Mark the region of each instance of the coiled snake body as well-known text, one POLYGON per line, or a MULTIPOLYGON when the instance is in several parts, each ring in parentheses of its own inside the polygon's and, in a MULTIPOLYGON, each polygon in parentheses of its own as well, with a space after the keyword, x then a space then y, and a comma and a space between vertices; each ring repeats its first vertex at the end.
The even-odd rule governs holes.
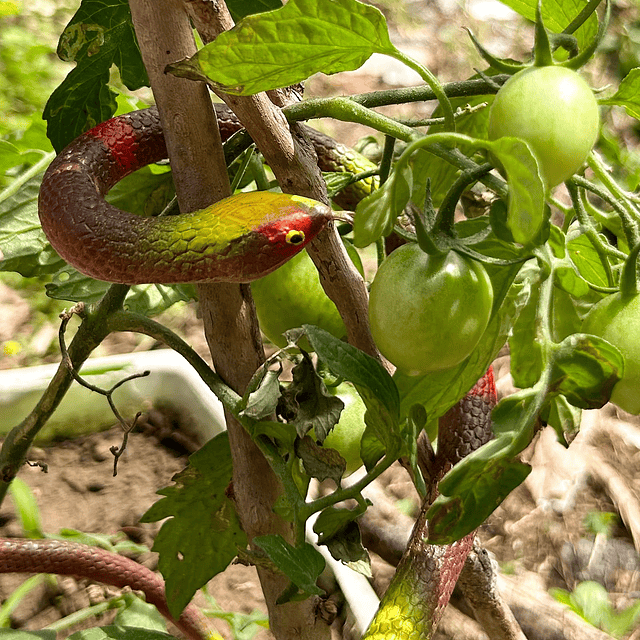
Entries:
MULTIPOLYGON (((40 190, 39 213, 45 234, 59 254, 79 270, 98 279, 127 284, 220 281, 246 282, 267 274, 303 248, 332 218, 330 208, 313 200, 282 194, 242 194, 192 214, 147 219, 115 209, 103 197, 116 182, 136 169, 167 157, 158 111, 153 107, 109 120, 76 139, 49 165, 40 190)), ((421 640, 430 638, 454 586, 473 539, 473 534, 445 548, 426 544, 426 501, 395 577, 365 637, 370 640, 421 640)), ((139 590, 190 638, 212 637, 206 619, 190 604, 177 621, 168 613, 162 580, 146 568, 127 558, 96 548, 64 541, 0 539, 0 572, 45 572, 85 577, 121 587, 127 585, 139 590)), ((439 448, 431 472, 433 499, 437 482, 449 467, 492 437, 490 415, 496 399, 491 368, 466 397, 440 420, 439 448)), ((330 172, 360 163, 355 172, 371 168, 368 162, 324 135, 307 128, 318 154, 320 167, 330 172)), ((226 107, 216 106, 223 140, 242 126, 226 107)), ((357 189, 369 190, 370 185, 355 184, 350 195, 358 199, 357 189)))

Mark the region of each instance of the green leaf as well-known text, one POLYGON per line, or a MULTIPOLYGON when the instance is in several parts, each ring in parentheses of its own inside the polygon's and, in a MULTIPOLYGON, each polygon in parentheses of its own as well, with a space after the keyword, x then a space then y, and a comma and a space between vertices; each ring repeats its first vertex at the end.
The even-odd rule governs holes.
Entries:
POLYGON ((106 4, 103 0, 83 0, 82 4, 63 32, 58 45, 58 55, 62 60, 78 63, 48 100, 43 116, 48 123, 48 134, 57 152, 86 130, 111 117, 116 109, 116 93, 108 87, 111 66, 115 65, 119 69, 121 80, 132 91, 148 85, 148 79, 135 36, 127 0, 112 0, 106 4))
POLYGON ((292 546, 281 535, 256 536, 253 540, 268 556, 274 563, 291 581, 295 585, 306 594, 320 595, 324 592, 316 585, 316 581, 324 569, 326 564, 324 558, 312 545, 305 543, 299 548, 292 546))
MULTIPOLYGON (((552 32, 561 33, 585 6, 584 0, 543 0, 542 5, 542 16, 545 27, 552 32)), ((536 16, 536 8, 539 0, 501 0, 504 4, 534 23, 536 16)), ((575 33, 581 48, 591 41, 597 32, 598 24, 597 16, 593 14, 575 33)))
POLYGON ((427 513, 430 525, 429 542, 436 544, 448 544, 463 537, 479 526, 495 510, 508 494, 524 480, 531 471, 529 466, 518 461, 516 457, 531 440, 535 423, 545 395, 545 389, 528 389, 511 395, 501 401, 492 413, 492 421, 495 438, 467 456, 452 468, 439 483, 440 494, 427 513))
POLYGON ((371 577, 371 568, 368 554, 362 543, 359 528, 355 520, 367 510, 364 504, 352 510, 329 507, 322 511, 315 522, 313 529, 319 535, 318 544, 326 545, 333 558, 344 563, 348 566, 362 574, 371 577))
POLYGON ((533 386, 540 377, 543 367, 543 348, 541 343, 540 329, 538 315, 538 307, 540 295, 540 272, 534 263, 526 267, 521 271, 519 279, 522 283, 522 294, 526 301, 513 328, 509 341, 511 358, 510 363, 511 374, 516 387, 525 388, 533 386))
POLYGON ((293 423, 298 434, 302 439, 312 428, 317 439, 323 442, 328 433, 338 422, 344 404, 340 398, 329 393, 322 379, 317 373, 308 354, 303 352, 303 358, 292 370, 293 381, 282 390, 278 411, 280 415, 284 416, 288 423, 293 423))
POLYGON ((117 625, 103 626, 105 627, 86 629, 75 633, 68 637, 68 640, 175 640, 174 636, 158 631, 145 629, 134 627, 128 627, 117 625))
POLYGON ((541 419, 555 429, 559 442, 566 445, 566 434, 575 434, 579 429, 581 422, 582 411, 569 403, 565 397, 561 395, 550 397, 541 414, 541 419))
POLYGON ((258 387, 249 394, 246 404, 240 415, 249 417, 255 420, 260 420, 274 413, 280 397, 280 393, 279 376, 282 371, 276 370, 266 370, 258 386, 258 387))
MULTIPOLYGON (((127 295, 125 305, 129 311, 143 314, 149 317, 159 314, 178 302, 186 302, 197 299, 195 286, 187 284, 175 285, 147 284, 133 286, 127 295)), ((112 284, 96 280, 80 273, 70 266, 65 264, 54 276, 53 281, 45 285, 47 295, 52 298, 92 304, 101 299, 112 284)))
POLYGON ((394 171, 386 182, 377 190, 359 202, 356 208, 353 230, 354 246, 361 248, 370 245, 382 236, 386 236, 390 234, 397 219, 408 203, 410 196, 411 168, 407 166, 403 172, 394 171))
POLYGON ((398 433, 400 401, 397 387, 389 374, 378 361, 351 345, 336 338, 327 332, 313 325, 304 325, 304 329, 315 352, 334 374, 340 376, 353 383, 366 406, 365 421, 374 431, 376 436, 387 448, 396 446, 398 433))
MULTIPOLYGON (((583 234, 569 233, 567 236, 567 250, 573 263, 582 277, 587 281, 601 287, 606 287, 610 286, 607 276, 602 264, 600 257, 594 248, 590 240, 583 234)), ((608 241, 603 238, 605 243, 608 241)))
POLYGON ((501 503, 511 491, 522 483, 532 469, 528 466, 514 459, 508 454, 511 442, 508 434, 493 440, 462 460, 443 479, 439 485, 440 494, 431 507, 427 515, 429 522, 429 544, 448 544, 460 539, 478 527, 501 503))
POLYGON ((132 213, 147 217, 161 213, 171 201, 175 195, 175 189, 172 176, 168 166, 148 165, 119 181, 109 192, 106 199, 109 203, 118 208, 132 213))
POLYGON ((36 498, 29 486, 21 479, 21 478, 15 477, 9 486, 9 493, 16 512, 19 518, 22 529, 25 535, 30 538, 43 538, 44 536, 40 514, 36 498))
POLYGON ((584 409, 600 408, 609 400, 613 387, 621 379, 624 369, 624 358, 618 349, 602 338, 585 334, 574 334, 564 339, 554 357, 549 391, 563 394, 572 405, 584 409))
POLYGON ((539 173, 537 161, 529 146, 523 140, 505 137, 491 142, 487 142, 487 147, 497 159, 507 173, 509 184, 509 197, 508 204, 507 225, 515 241, 528 246, 533 243, 542 230, 545 219, 545 188, 539 173))
POLYGON ((36 175, 20 185, 20 177, 16 178, 19 188, 15 193, 8 195, 9 189, 0 195, 0 271, 16 271, 25 277, 29 277, 52 274, 59 270, 65 263, 51 247, 41 228, 37 210, 37 201, 42 175, 36 175))
POLYGON ((296 439, 295 444, 295 453, 302 461, 304 467, 304 471, 310 476, 316 478, 321 482, 327 479, 331 479, 338 485, 346 469, 346 461, 336 450, 317 445, 308 435, 304 437, 296 439))
POLYGON ((283 7, 274 11, 248 16, 231 30, 223 33, 189 59, 169 65, 168 70, 176 75, 207 81, 224 92, 239 95, 248 95, 297 83, 320 71, 328 75, 359 68, 373 53, 394 53, 395 49, 390 41, 384 16, 378 9, 354 0, 292 0, 283 7))
POLYGON ((615 94, 609 98, 599 100, 599 104, 608 105, 615 105, 624 107, 628 115, 640 121, 640 68, 637 67, 630 70, 626 77, 622 80, 615 94))
POLYGON ((141 522, 152 522, 169 518, 162 526, 152 549, 160 554, 159 567, 166 581, 166 589, 169 608, 174 617, 178 617, 195 593, 213 577, 225 569, 237 553, 237 548, 246 546, 246 536, 240 527, 234 505, 225 493, 231 480, 232 466, 227 432, 223 432, 211 440, 201 449, 190 457, 188 467, 173 478, 175 484, 157 492, 164 497, 153 505, 141 518, 141 522))
POLYGON ((114 624, 125 627, 133 627, 148 630, 163 632, 166 630, 166 622, 155 606, 146 602, 139 597, 131 597, 126 600, 126 606, 118 611, 114 624))

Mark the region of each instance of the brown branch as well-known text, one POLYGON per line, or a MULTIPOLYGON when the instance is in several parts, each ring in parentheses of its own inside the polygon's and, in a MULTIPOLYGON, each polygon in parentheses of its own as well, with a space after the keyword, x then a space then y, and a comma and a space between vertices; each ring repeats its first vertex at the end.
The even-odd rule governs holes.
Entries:
MULTIPOLYGON (((226 170, 219 145, 219 136, 205 85, 163 74, 166 64, 195 54, 195 45, 188 17, 182 4, 176 0, 130 0, 134 25, 163 123, 181 210, 188 211, 205 206, 229 194, 226 170)), ((242 394, 249 380, 264 358, 263 349, 249 285, 219 283, 198 286, 200 303, 206 336, 216 371, 231 388, 242 394)), ((268 533, 279 533, 292 540, 291 526, 275 515, 272 508, 281 491, 280 484, 264 458, 241 426, 227 412, 227 423, 234 465, 234 495, 243 527, 249 538, 268 533)), ((290 583, 284 576, 259 568, 259 574, 270 615, 270 627, 275 636, 284 639, 324 640, 330 634, 327 625, 316 618, 314 599, 277 607, 276 600, 290 583)), ((223 3, 215 3, 218 19, 227 14, 223 3)), ((279 121, 264 128, 281 129, 279 121)), ((214 3, 199 2, 203 7, 214 3)))
MULTIPOLYGON (((246 97, 241 97, 219 94, 241 120, 273 171, 283 192, 301 194, 327 203, 326 186, 317 165, 317 157, 313 148, 300 126, 296 124, 289 126, 279 107, 285 106, 294 99, 295 92, 278 91, 269 93, 277 106, 264 94, 246 97)), ((333 225, 320 234, 307 248, 310 255, 319 272, 321 282, 327 294, 336 305, 346 325, 349 342, 374 357, 380 357, 370 333, 368 322, 368 296, 363 279, 351 262, 333 225)), ((233 22, 223 3, 215 0, 183 0, 197 30, 205 42, 210 42, 222 32, 232 27, 233 22)))

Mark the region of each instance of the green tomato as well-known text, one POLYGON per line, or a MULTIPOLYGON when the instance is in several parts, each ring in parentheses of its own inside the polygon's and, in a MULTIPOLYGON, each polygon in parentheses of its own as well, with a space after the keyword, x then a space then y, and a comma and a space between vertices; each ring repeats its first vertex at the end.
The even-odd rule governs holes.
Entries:
POLYGON ((445 255, 431 256, 422 251, 417 244, 407 244, 394 251, 381 265, 372 283, 369 307, 369 316, 373 338, 381 353, 402 372, 408 375, 419 375, 450 368, 464 360, 477 345, 489 321, 493 302, 492 284, 484 268, 480 263, 451 251, 445 255))
POLYGON ((338 396, 344 402, 345 406, 341 413, 339 421, 330 432, 323 442, 323 446, 337 450, 348 463, 343 477, 347 477, 363 465, 360 455, 360 442, 365 429, 364 415, 366 408, 360 396, 351 384, 345 382, 330 390, 331 393, 338 396))
POLYGON ((582 332, 602 337, 619 349, 623 356, 625 365, 623 377, 614 386, 611 397, 611 401, 622 409, 633 414, 640 414, 640 294, 629 298, 623 298, 619 292, 608 296, 596 304, 583 320, 582 332))
MULTIPOLYGON (((261 330, 272 343, 283 348, 287 343, 283 335, 285 331, 307 324, 317 325, 338 338, 346 337, 346 327, 334 303, 329 299, 321 285, 317 270, 305 249, 275 271, 251 284, 252 293, 261 330)), ((350 245, 346 245, 347 252, 358 269, 362 274, 362 264, 356 250, 350 245)), ((304 340, 301 346, 307 350, 311 348, 304 340)))
POLYGON ((521 139, 528 143, 538 160, 541 172, 547 187, 551 188, 571 177, 585 162, 598 137, 600 121, 598 105, 593 92, 584 79, 573 70, 558 66, 529 67, 517 73, 505 83, 497 93, 490 109, 488 127, 488 138, 493 140, 503 137, 513 137, 521 139))

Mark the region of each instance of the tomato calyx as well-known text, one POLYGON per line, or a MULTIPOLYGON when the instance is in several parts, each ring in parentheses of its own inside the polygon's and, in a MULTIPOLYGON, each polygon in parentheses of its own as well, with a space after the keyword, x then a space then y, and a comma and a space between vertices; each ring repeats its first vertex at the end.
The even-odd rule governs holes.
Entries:
POLYGON ((491 228, 488 224, 484 229, 463 239, 459 237, 455 230, 454 219, 456 205, 464 190, 479 178, 491 169, 491 165, 487 163, 469 171, 463 172, 445 197, 437 213, 433 207, 428 184, 425 200, 424 211, 413 207, 411 214, 415 230, 415 234, 403 232, 402 236, 409 241, 414 242, 426 253, 433 256, 444 255, 450 251, 454 251, 462 255, 486 264, 498 266, 508 266, 521 263, 529 259, 532 255, 527 252, 523 255, 513 259, 502 259, 486 255, 474 249, 473 245, 485 240, 491 232, 491 228))

